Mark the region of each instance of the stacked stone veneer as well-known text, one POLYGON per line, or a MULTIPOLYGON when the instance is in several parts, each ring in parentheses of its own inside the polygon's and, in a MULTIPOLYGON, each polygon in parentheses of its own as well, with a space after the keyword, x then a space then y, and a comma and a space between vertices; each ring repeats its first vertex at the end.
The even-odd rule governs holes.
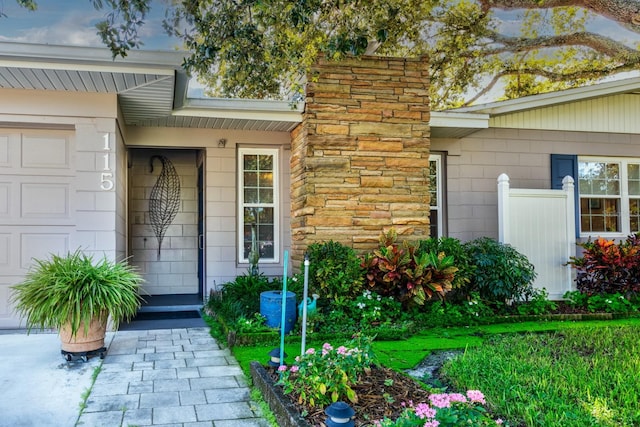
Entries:
POLYGON ((291 178, 292 228, 292 257, 297 265, 310 243, 334 240, 360 251, 369 250, 377 246, 380 234, 394 227, 403 240, 423 239, 429 235, 429 190, 428 185, 429 131, 429 82, 426 59, 422 58, 409 59, 403 58, 366 57, 361 59, 336 62, 320 60, 312 70, 307 89, 306 109, 303 122, 292 134, 291 178))

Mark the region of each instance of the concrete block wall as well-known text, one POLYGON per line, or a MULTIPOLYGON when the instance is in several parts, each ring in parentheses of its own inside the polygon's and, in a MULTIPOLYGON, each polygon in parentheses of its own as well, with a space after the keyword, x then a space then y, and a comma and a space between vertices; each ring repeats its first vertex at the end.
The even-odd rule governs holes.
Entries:
POLYGON ((429 237, 429 193, 428 189, 429 127, 429 83, 427 63, 424 58, 405 59, 397 58, 366 57, 361 59, 336 62, 321 60, 310 71, 313 78, 307 88, 306 109, 303 122, 292 134, 291 170, 292 174, 291 201, 292 254, 297 264, 301 260, 305 249, 311 243, 331 240, 338 241, 359 250, 369 250, 377 246, 380 234, 394 227, 404 240, 417 240, 429 237))

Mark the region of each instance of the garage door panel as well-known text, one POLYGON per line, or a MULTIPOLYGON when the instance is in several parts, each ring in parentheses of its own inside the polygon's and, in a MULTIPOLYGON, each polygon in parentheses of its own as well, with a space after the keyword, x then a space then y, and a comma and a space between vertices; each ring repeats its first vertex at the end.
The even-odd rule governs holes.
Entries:
POLYGON ((11 182, 0 182, 0 218, 7 218, 10 216, 10 212, 11 200, 10 201, 11 193, 11 182))
POLYGON ((34 264, 34 259, 49 259, 52 254, 64 255, 69 252, 73 237, 77 228, 75 223, 77 191, 74 150, 75 140, 72 132, 51 130, 29 130, 5 129, 0 131, 0 327, 17 327, 19 320, 10 303, 10 287, 23 280, 25 274, 34 264))
POLYGON ((17 132, 0 132, 0 173, 4 174, 38 176, 71 176, 75 173, 73 151, 75 149, 72 134, 58 131, 38 131, 34 130, 24 134, 17 132))
POLYGON ((70 219, 70 196, 69 185, 66 183, 23 183, 21 186, 21 219, 44 218, 50 219, 57 218, 70 219))
POLYGON ((70 169, 70 148, 68 138, 64 137, 42 136, 28 136, 24 135, 22 139, 21 150, 21 168, 52 169, 70 169))
POLYGON ((6 167, 10 167, 9 144, 9 136, 0 134, 0 168, 6 167))
POLYGON ((32 264, 34 259, 46 259, 50 258, 51 254, 63 255, 69 252, 69 247, 70 235, 67 233, 21 233, 20 238, 20 267, 25 270, 29 269, 32 264))

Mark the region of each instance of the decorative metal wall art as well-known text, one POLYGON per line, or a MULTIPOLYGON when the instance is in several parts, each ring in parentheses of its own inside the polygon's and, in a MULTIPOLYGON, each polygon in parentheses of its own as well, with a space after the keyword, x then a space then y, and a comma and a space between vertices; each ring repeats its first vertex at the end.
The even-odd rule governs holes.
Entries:
POLYGON ((155 159, 159 159, 162 164, 162 168, 156 182, 151 191, 149 201, 149 211, 151 226, 158 241, 157 258, 160 261, 162 243, 166 232, 169 226, 175 218, 180 208, 180 182, 179 177, 172 163, 167 157, 159 155, 155 155, 150 158, 150 172, 153 173, 153 164, 155 159))

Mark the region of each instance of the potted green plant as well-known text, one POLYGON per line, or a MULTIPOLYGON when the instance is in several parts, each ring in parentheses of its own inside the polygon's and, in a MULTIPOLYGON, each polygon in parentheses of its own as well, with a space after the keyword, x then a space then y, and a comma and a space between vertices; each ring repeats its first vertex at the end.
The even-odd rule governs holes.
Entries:
POLYGON ((62 353, 85 353, 98 350, 103 348, 107 324, 109 317, 116 330, 120 321, 132 318, 136 313, 142 301, 138 291, 143 279, 127 261, 113 262, 105 258, 95 263, 92 257, 77 250, 64 256, 53 255, 48 260, 36 260, 21 283, 13 286, 12 300, 18 313, 24 317, 28 331, 35 327, 40 328, 54 328, 59 330, 62 343, 62 353))

